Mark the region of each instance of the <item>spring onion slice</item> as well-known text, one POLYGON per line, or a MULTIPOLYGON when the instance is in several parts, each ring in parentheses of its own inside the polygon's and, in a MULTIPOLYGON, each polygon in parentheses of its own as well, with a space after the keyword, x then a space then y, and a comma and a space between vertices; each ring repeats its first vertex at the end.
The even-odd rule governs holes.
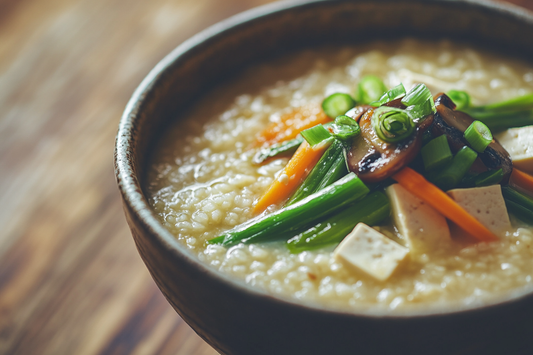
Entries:
POLYGON ((334 93, 323 100, 322 104, 322 108, 324 112, 327 116, 331 118, 336 118, 337 116, 344 115, 348 111, 354 107, 356 103, 354 99, 348 94, 342 93, 334 93))
POLYGON ((531 109, 533 109, 533 92, 525 95, 508 100, 487 105, 479 107, 477 109, 483 109, 489 111, 507 111, 505 112, 514 111, 521 111, 531 109))
POLYGON ((523 221, 532 224, 533 222, 533 198, 521 193, 518 191, 508 186, 502 188, 502 194, 504 198, 506 205, 510 212, 516 216, 523 221))
POLYGON ((457 187, 462 180, 464 178, 476 159, 478 154, 470 148, 465 146, 457 152, 450 163, 441 169, 436 170, 432 172, 427 176, 428 180, 436 185, 444 191, 457 187))
POLYGON ((490 130, 485 124, 480 121, 475 120, 465 131, 463 135, 473 149, 482 154, 486 148, 491 142, 493 138, 490 130))
POLYGON ((430 99, 422 103, 415 105, 410 106, 406 108, 406 110, 412 118, 416 121, 418 121, 423 118, 435 112, 434 106, 434 102, 432 98, 430 98, 430 99))
POLYGON ((299 253, 304 251, 317 249, 338 243, 343 240, 357 224, 361 222, 370 225, 375 225, 381 222, 390 215, 390 206, 388 198, 383 192, 375 191, 348 207, 343 211, 315 225, 307 230, 288 240, 286 245, 291 253, 299 253))
POLYGON ((347 142, 360 133, 360 129, 359 125, 353 118, 343 115, 337 117, 334 122, 331 126, 333 131, 333 135, 337 138, 344 142, 347 142))
POLYGON ((275 144, 266 148, 261 149, 254 157, 252 161, 256 164, 260 164, 270 158, 276 157, 281 155, 294 153, 296 150, 304 140, 302 136, 298 135, 296 138, 283 142, 275 144))
POLYGON ((401 101, 412 113, 412 118, 422 118, 428 115, 436 112, 433 98, 429 89, 423 84, 418 84, 408 91, 401 101))
POLYGON ((326 151, 305 179, 287 202, 286 206, 291 205, 318 191, 323 180, 328 173, 333 169, 335 164, 338 164, 339 157, 344 159, 343 148, 343 144, 339 141, 335 140, 332 144, 326 151))
POLYGON ((325 141, 332 138, 331 134, 323 125, 319 124, 315 126, 308 129, 304 130, 300 133, 303 137, 309 144, 312 148, 313 147, 325 141))
POLYGON ((349 171, 346 160, 346 150, 342 149, 341 153, 337 156, 335 160, 332 162, 331 167, 326 173, 320 182, 315 191, 319 191, 324 188, 330 185, 341 178, 346 175, 349 171))
POLYGON ((436 169, 442 167, 448 163, 452 160, 453 156, 450 149, 446 135, 442 135, 433 139, 421 149, 421 154, 424 164, 425 170, 428 171, 436 169))
POLYGON ((374 110, 371 120, 372 127, 380 139, 386 142, 393 143, 398 142, 410 136, 415 131, 415 125, 407 111, 397 108, 383 106, 374 110))
POLYGON ((497 112, 479 111, 475 109, 465 111, 474 118, 486 124, 492 132, 500 132, 513 127, 521 127, 529 125, 533 125, 533 110, 516 112, 497 112))
POLYGON ((496 132, 502 131, 509 128, 516 127, 521 127, 533 124, 533 92, 525 95, 508 100, 487 105, 467 108, 465 111, 475 119, 483 122, 489 127, 491 131, 496 132))
POLYGON ((402 83, 400 83, 400 84, 386 92, 386 93, 382 95, 380 99, 376 101, 370 103, 370 105, 377 107, 404 96, 406 92, 404 87, 402 83))
POLYGON ((531 210, 513 201, 504 198, 505 203, 508 210, 510 212, 518 218, 524 222, 529 223, 527 224, 532 224, 533 218, 533 210, 531 210))
POLYGON ((377 100, 388 90, 382 80, 378 77, 373 75, 367 75, 362 77, 357 86, 354 97, 356 101, 359 105, 368 104, 377 100))
POLYGON ((289 237, 306 229, 313 225, 315 220, 325 217, 340 210, 346 206, 365 196, 369 191, 365 184, 353 173, 349 173, 345 177, 325 188, 290 206, 286 207, 267 215, 261 215, 242 224, 209 241, 210 244, 221 244, 227 246, 243 242, 250 243, 271 241, 289 237))
POLYGON ((467 92, 458 90, 450 90, 447 94, 452 100, 455 104, 456 106, 456 110, 460 110, 461 111, 466 109, 470 107, 471 103, 471 99, 469 94, 467 92))
POLYGON ((503 170, 501 168, 497 170, 487 171, 478 175, 475 179, 473 184, 477 187, 488 186, 498 184, 502 179, 504 175, 503 170))

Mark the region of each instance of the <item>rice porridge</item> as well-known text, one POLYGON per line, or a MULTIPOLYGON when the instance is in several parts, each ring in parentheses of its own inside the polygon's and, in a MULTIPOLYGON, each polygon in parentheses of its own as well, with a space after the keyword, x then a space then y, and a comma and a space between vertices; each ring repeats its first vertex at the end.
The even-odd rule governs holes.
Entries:
MULTIPOLYGON (((433 95, 453 89, 468 91, 475 103, 482 104, 522 95, 533 91, 533 67, 525 63, 445 41, 433 43, 409 40, 394 43, 381 42, 348 48, 309 50, 246 69, 227 86, 213 89, 165 133, 154 154, 145 189, 150 202, 163 225, 201 261, 220 271, 270 294, 308 304, 337 309, 356 309, 369 306, 392 310, 403 310, 413 307, 439 307, 443 305, 470 306, 498 299, 510 292, 531 287, 533 272, 533 233, 531 228, 511 216, 512 228, 496 242, 471 243, 458 238, 438 249, 409 256, 387 281, 379 281, 352 270, 332 257, 333 247, 291 254, 281 241, 253 244, 239 244, 229 247, 206 243, 211 239, 253 217, 252 208, 254 203, 269 187, 276 175, 287 164, 288 158, 275 159, 261 166, 251 161, 258 149, 254 142, 258 133, 285 114, 298 107, 319 106, 324 98, 335 92, 353 93, 359 79, 368 73, 380 77, 389 88, 401 82, 408 88, 417 83, 425 83, 433 95)), ((394 240, 403 241, 389 220, 375 228, 394 240)), ((265 213, 275 211, 272 205, 265 213)))

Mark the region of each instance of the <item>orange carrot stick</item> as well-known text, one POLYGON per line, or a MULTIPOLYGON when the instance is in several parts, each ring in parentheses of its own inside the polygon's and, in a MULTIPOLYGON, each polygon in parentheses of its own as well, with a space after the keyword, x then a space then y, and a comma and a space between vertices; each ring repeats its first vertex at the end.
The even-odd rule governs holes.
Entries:
POLYGON ((533 195, 533 176, 530 175, 515 168, 513 168, 510 178, 510 184, 517 186, 519 188, 529 195, 533 195))
POLYGON ((320 144, 312 148, 305 140, 292 157, 282 172, 273 182, 267 191, 257 202, 254 207, 254 213, 258 214, 265 210, 269 206, 273 204, 277 204, 289 198, 299 185, 305 178, 321 157, 329 145, 320 144))
POLYGON ((260 133, 257 137, 257 146, 265 144, 270 145, 294 138, 302 131, 318 124, 322 124, 331 121, 331 120, 322 110, 320 106, 316 105, 308 105, 295 109, 289 113, 282 116, 279 122, 273 123, 260 133))
POLYGON ((471 215, 466 212, 466 211, 444 192, 434 185, 429 182, 421 175, 410 168, 406 167, 391 177, 411 193, 427 203, 446 217, 455 223, 478 240, 483 241, 493 241, 498 239, 496 236, 471 215))

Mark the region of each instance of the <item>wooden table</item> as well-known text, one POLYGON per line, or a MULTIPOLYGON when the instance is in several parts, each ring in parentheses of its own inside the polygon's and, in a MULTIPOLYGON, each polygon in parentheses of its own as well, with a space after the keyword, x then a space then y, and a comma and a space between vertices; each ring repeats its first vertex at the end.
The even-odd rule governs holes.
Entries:
MULTIPOLYGON (((163 56, 187 38, 206 27, 236 13, 273 0, 0 0, 0 207, 0 354, 170 354, 195 355, 216 353, 193 332, 168 305, 153 282, 136 251, 123 215, 119 194, 114 180, 112 159, 115 134, 123 108, 138 83, 163 56)), ((513 0, 518 4, 533 10, 533 0, 513 0)))

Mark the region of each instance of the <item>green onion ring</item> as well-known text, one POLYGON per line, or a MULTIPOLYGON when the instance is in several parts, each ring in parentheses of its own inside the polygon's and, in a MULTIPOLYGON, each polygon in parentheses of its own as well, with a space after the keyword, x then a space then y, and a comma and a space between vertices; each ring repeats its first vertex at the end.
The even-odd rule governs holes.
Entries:
POLYGON ((406 110, 404 110, 397 108, 383 106, 375 109, 371 119, 371 123, 374 130, 380 139, 386 142, 391 143, 398 142, 407 138, 415 131, 415 124, 413 120, 406 110))

